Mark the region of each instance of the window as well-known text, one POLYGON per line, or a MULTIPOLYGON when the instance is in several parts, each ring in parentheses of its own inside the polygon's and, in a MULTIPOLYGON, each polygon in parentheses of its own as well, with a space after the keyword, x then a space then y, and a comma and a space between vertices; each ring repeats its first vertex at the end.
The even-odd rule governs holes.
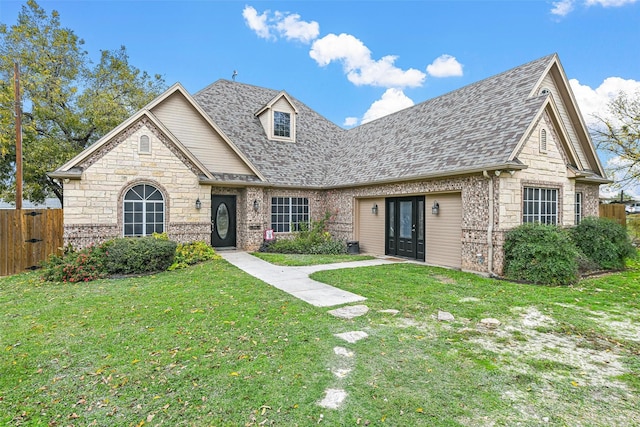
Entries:
POLYGON ((271 227, 276 232, 287 232, 300 230, 300 223, 309 223, 309 209, 308 198, 282 197, 273 197, 271 205, 271 227))
POLYGON ((141 135, 139 141, 139 153, 149 153, 151 152, 151 148, 150 139, 148 135, 141 135))
POLYGON ((523 223, 538 222, 545 224, 557 224, 558 220, 558 189, 524 187, 523 201, 523 223))
POLYGON ((273 111, 274 119, 274 136, 278 137, 282 137, 291 138, 291 117, 290 113, 288 113, 277 111, 273 111))
POLYGON ((162 194, 158 189, 151 185, 145 184, 138 184, 126 192, 124 199, 124 222, 124 237, 134 237, 147 236, 155 233, 160 233, 164 232, 164 198, 162 194))
POLYGON ((547 150, 547 133, 546 129, 541 129, 540 134, 540 149, 539 147, 540 152, 545 153, 547 150))
POLYGON ((582 193, 576 193, 575 196, 575 225, 579 224, 582 218, 583 213, 582 210, 583 209, 582 202, 582 193))

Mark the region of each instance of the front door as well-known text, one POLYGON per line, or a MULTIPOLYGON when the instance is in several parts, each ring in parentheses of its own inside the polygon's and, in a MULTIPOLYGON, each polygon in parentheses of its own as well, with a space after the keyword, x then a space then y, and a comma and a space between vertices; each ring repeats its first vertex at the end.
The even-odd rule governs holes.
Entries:
POLYGON ((385 252, 389 255, 394 255, 421 260, 425 260, 424 223, 424 196, 415 196, 417 197, 386 198, 386 243, 385 252))
POLYGON ((212 195, 212 214, 211 221, 212 225, 211 238, 211 245, 217 248, 232 247, 236 247, 236 196, 222 195, 212 195))

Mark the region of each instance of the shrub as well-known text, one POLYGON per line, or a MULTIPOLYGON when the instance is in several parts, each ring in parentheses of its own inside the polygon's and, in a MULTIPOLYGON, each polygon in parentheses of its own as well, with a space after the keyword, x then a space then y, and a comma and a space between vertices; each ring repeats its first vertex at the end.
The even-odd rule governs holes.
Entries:
POLYGON ((300 230, 294 233, 294 236, 290 239, 281 239, 276 241, 263 244, 259 251, 276 253, 297 254, 333 254, 331 255, 343 254, 347 252, 346 243, 333 239, 331 235, 327 230, 327 225, 332 215, 327 212, 322 219, 317 221, 311 221, 310 224, 300 224, 300 230))
POLYGON ((579 252, 572 241, 568 231, 555 226, 536 223, 527 223, 507 232, 504 246, 505 266, 505 276, 510 279, 519 280, 540 284, 557 285, 566 285, 574 283, 578 280, 578 260, 579 252))
POLYGON ((79 251, 75 251, 70 247, 65 248, 65 253, 61 256, 52 254, 43 264, 42 280, 53 282, 67 282, 71 283, 80 282, 86 282, 106 276, 106 271, 103 260, 105 255, 101 246, 96 247, 92 246, 79 251))
POLYGON ((174 262, 168 269, 173 270, 184 268, 207 260, 220 259, 220 256, 216 254, 214 249, 205 242, 201 241, 196 241, 196 242, 181 244, 177 244, 174 262))
POLYGON ((111 240, 102 245, 105 253, 104 262, 108 274, 139 274, 166 270, 173 262, 175 255, 177 243, 152 236, 151 237, 129 238, 119 238, 111 240))
POLYGON ((625 266, 625 259, 636 257, 636 251, 631 242, 625 227, 610 219, 594 217, 589 217, 582 220, 579 225, 575 226, 571 231, 571 235, 575 244, 585 255, 590 260, 600 269, 623 269, 625 266))

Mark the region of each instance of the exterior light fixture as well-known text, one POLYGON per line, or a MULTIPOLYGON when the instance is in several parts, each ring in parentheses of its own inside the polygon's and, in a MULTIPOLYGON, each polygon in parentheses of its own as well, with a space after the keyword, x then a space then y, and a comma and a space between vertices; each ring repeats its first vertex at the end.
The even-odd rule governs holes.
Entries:
POLYGON ((432 214, 435 215, 439 215, 439 203, 436 201, 434 201, 434 203, 432 207, 432 214))
POLYGON ((372 205, 371 211, 373 215, 377 215, 378 213, 378 205, 374 203, 373 207, 372 205))
POLYGON ((255 212, 258 212, 259 208, 259 203, 257 199, 254 199, 253 204, 253 208, 255 212))
POLYGON ((195 203, 195 208, 199 210, 200 208, 201 210, 202 204, 199 198, 198 197, 195 203))

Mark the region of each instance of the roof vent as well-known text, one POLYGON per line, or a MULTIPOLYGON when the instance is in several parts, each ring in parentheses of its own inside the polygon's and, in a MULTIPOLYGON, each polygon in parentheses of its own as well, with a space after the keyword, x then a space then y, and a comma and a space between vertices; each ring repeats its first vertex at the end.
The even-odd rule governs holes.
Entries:
POLYGON ((540 95, 547 95, 551 93, 550 89, 546 88, 542 88, 540 92, 540 95))

